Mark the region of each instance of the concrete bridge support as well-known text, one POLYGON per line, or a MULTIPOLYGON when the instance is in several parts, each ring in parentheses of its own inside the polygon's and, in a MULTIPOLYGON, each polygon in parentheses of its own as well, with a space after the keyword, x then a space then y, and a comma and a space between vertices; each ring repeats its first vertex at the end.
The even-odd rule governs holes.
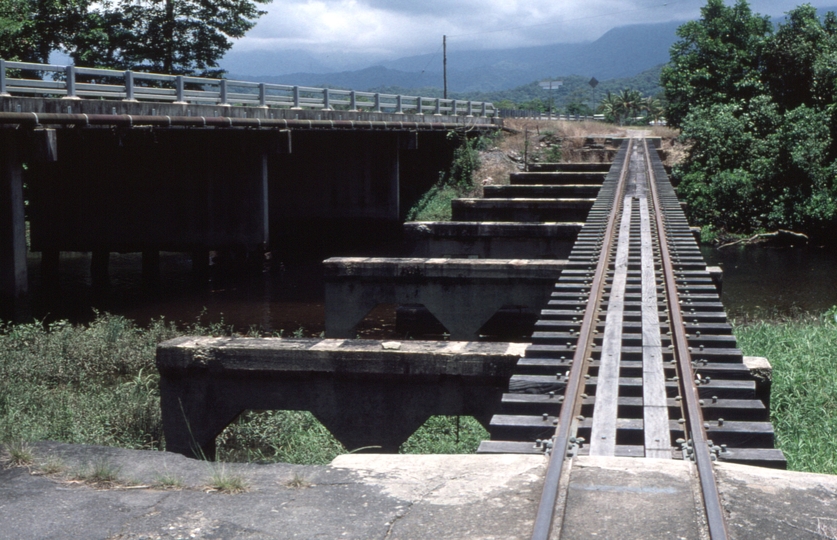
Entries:
POLYGON ((324 261, 326 314, 325 321, 326 338, 354 338, 357 326, 370 311, 379 304, 422 304, 443 324, 453 340, 479 340, 479 329, 504 306, 524 306, 536 309, 546 305, 555 282, 567 262, 562 260, 450 259, 334 258, 324 261))
POLYGON ((244 410, 304 410, 312 412, 335 437, 350 450, 372 446, 376 452, 394 453, 431 415, 468 415, 486 423, 498 407, 513 367, 525 346, 521 344, 360 340, 181 337, 161 344, 157 351, 157 366, 161 375, 161 404, 167 451, 211 459, 215 458, 215 437, 244 410))
POLYGON ((26 259, 27 250, 24 211, 21 151, 13 130, 0 130, 0 296, 16 298, 26 293, 28 289, 26 259))

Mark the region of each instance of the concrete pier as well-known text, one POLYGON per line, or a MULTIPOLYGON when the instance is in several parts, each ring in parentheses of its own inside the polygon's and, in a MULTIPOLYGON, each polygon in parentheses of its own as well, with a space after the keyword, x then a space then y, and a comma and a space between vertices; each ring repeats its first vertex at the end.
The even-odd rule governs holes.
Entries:
POLYGON ((526 346, 521 344, 487 343, 310 339, 181 337, 162 343, 157 349, 157 366, 161 376, 161 404, 167 451, 214 459, 216 436, 244 410, 307 410, 314 414, 333 435, 350 450, 373 446, 384 452, 393 452, 432 415, 469 415, 486 424, 497 409, 514 365, 526 346))
POLYGON ((598 194, 599 186, 582 184, 578 185, 569 184, 561 185, 552 185, 521 184, 517 185, 489 185, 483 187, 483 196, 486 198, 543 198, 547 199, 554 198, 595 198, 598 194))
POLYGON ((409 222, 404 224, 406 255, 412 257, 477 258, 484 259, 488 258, 503 259, 519 258, 526 259, 566 259, 584 222, 550 223, 480 222, 409 222))
POLYGON ((599 163, 569 162, 567 163, 530 163, 528 166, 530 172, 585 172, 607 173, 610 169, 612 163, 599 163))
POLYGON ((566 264, 564 260, 449 259, 332 258, 324 261, 326 314, 325 321, 326 336, 330 338, 354 338, 357 326, 370 311, 379 304, 422 304, 441 322, 454 340, 478 340, 480 328, 503 306, 524 306, 537 309, 546 304, 555 282, 566 264))
POLYGON ((545 185, 579 185, 583 184, 601 186, 608 171, 600 172, 591 172, 584 171, 580 172, 523 172, 510 174, 510 185, 528 184, 545 185))
POLYGON ((26 258, 27 250, 24 211, 21 152, 13 132, 9 130, 0 130, 0 296, 15 299, 26 293, 28 289, 26 258))
POLYGON ((452 210, 452 220, 457 221, 498 221, 521 222, 575 222, 584 221, 595 200, 591 198, 572 198, 550 199, 528 198, 496 199, 476 199, 464 198, 451 200, 452 210))

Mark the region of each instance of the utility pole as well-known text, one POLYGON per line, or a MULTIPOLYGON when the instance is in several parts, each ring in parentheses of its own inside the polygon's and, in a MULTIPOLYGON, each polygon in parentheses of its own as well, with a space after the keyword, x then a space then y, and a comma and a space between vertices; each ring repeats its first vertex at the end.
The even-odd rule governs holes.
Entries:
POLYGON ((549 80, 545 81, 541 81, 538 85, 542 88, 549 88, 549 102, 548 119, 551 120, 552 118, 553 101, 552 96, 552 91, 554 87, 562 86, 563 82, 555 80, 549 80))
POLYGON ((446 35, 443 35, 443 91, 443 95, 444 99, 447 99, 447 68, 446 45, 446 35))

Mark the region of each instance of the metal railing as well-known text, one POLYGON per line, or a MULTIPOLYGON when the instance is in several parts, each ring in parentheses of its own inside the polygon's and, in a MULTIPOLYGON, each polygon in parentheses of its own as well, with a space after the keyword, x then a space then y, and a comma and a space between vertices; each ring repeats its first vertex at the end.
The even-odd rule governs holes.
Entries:
POLYGON ((493 117, 498 114, 492 103, 310 87, 151 73, 10 61, 0 59, 0 96, 19 95, 52 97, 56 96, 65 99, 96 98, 129 101, 146 101, 225 106, 234 105, 299 109, 338 110, 399 114, 405 113, 459 116, 459 115, 493 117), (39 75, 39 79, 21 77, 22 72, 39 75), (45 74, 52 74, 52 80, 45 80, 45 74))
POLYGON ((546 113, 540 111, 534 110, 506 109, 497 109, 496 115, 502 118, 522 118, 540 120, 550 120, 548 119, 567 121, 605 121, 605 116, 600 114, 590 115, 568 114, 557 114, 553 113, 551 117, 546 113))

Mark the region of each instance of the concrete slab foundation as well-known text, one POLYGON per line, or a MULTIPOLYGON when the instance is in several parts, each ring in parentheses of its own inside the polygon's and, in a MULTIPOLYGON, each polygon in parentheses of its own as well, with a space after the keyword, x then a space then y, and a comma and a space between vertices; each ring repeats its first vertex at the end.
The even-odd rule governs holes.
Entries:
MULTIPOLYGON (((357 539, 529 539, 545 470, 544 456, 342 455, 326 466, 278 464, 206 463, 170 453, 43 442, 32 444, 36 462, 31 468, 0 468, 0 521, 4 538, 161 539, 201 538, 252 539, 337 538, 357 539), (96 463, 106 463, 116 470, 119 482, 111 488, 95 488, 60 475, 44 476, 40 467, 49 460, 62 463, 68 471, 81 471, 96 463), (222 467, 226 473, 244 477, 250 490, 237 496, 219 493, 207 488, 212 472, 222 467), (181 488, 164 490, 159 485, 162 473, 180 481, 181 488)), ((571 492, 569 505, 582 512, 578 530, 565 523, 565 539, 638 539, 690 537, 689 521, 699 522, 693 494, 688 488, 692 480, 689 462, 612 458, 575 458, 577 485, 571 492), (589 502, 587 509, 576 506, 582 497, 589 502), (674 508, 683 515, 663 513, 674 508), (654 499, 662 505, 648 505, 654 499)), ((822 540, 837 537, 837 476, 789 472, 726 464, 715 465, 732 540, 822 540)))

